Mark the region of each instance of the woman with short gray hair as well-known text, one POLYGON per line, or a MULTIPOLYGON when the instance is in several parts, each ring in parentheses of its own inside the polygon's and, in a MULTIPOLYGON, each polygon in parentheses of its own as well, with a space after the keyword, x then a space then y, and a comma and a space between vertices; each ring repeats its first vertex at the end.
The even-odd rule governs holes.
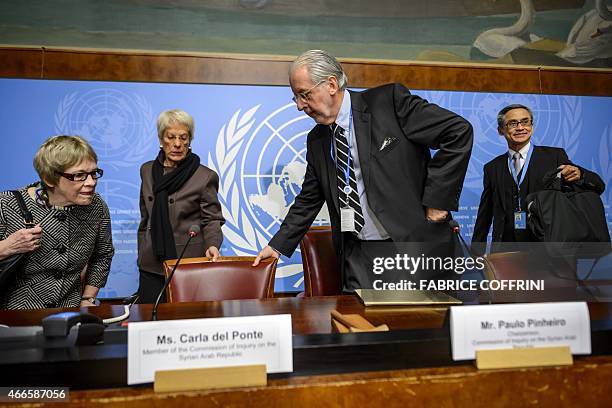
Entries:
POLYGON ((103 170, 97 167, 97 155, 89 143, 79 136, 55 136, 46 140, 38 150, 34 159, 34 166, 41 180, 16 191, 0 193, 0 260, 19 254, 27 254, 22 260, 0 295, 0 307, 8 309, 31 309, 63 307, 94 306, 99 289, 105 285, 114 252, 108 206, 95 191, 98 179, 103 175, 103 170), (33 219, 31 224, 23 219, 20 202, 24 204, 33 219))
POLYGON ((187 243, 190 228, 195 225, 200 228, 201 234, 193 238, 185 250, 185 257, 209 257, 214 260, 218 259, 222 238, 221 226, 225 223, 217 196, 219 177, 214 171, 200 164, 200 158, 190 150, 194 135, 194 120, 186 111, 175 109, 161 112, 157 120, 157 130, 160 148, 157 158, 142 165, 140 172, 141 178, 140 206, 141 220, 138 231, 139 303, 154 303, 164 284, 164 278, 162 266, 163 261, 177 258, 187 243))

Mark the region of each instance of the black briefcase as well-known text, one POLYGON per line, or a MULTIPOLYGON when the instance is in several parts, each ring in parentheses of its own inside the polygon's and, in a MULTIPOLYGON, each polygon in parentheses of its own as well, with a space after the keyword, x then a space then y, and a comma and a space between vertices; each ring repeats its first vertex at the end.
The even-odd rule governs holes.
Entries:
POLYGON ((599 245, 590 243, 610 243, 610 236, 608 230, 604 207, 600 196, 595 192, 582 187, 576 183, 565 183, 557 175, 558 169, 545 174, 544 181, 545 189, 528 195, 526 199, 528 211, 528 227, 537 240, 542 242, 565 243, 571 245, 576 255, 587 257, 598 257, 603 256, 610 252, 611 245, 599 245))

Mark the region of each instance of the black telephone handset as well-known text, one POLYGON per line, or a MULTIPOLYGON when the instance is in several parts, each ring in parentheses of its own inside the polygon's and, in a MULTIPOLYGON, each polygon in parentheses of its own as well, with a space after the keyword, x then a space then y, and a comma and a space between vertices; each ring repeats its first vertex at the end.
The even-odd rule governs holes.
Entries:
POLYGON ((105 327, 102 321, 99 317, 89 313, 77 312, 63 312, 47 316, 42 319, 43 333, 46 339, 50 341, 67 342, 76 345, 86 345, 95 344, 102 340, 105 327))

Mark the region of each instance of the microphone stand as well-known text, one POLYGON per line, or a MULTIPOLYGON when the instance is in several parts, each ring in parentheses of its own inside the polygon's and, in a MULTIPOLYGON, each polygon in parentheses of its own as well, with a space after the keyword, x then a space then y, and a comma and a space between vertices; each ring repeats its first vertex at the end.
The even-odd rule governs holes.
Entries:
MULTIPOLYGON (((451 220, 450 225, 452 232, 457 235, 460 241, 463 245, 466 251, 471 258, 474 259, 476 258, 472 252, 471 248, 467 244, 460 232, 460 228, 458 222, 454 220, 451 220)), ((488 303, 492 305, 492 299, 493 295, 491 291, 490 286, 487 291, 488 297, 488 303)), ((481 256, 487 266, 485 267, 492 268, 485 256, 481 256)), ((482 277, 484 280, 488 280, 484 270, 482 270, 482 277)))
POLYGON ((157 321, 157 310, 163 294, 167 288, 174 274, 177 267, 182 259, 185 252, 192 238, 198 234, 190 231, 189 237, 186 243, 171 272, 164 282, 164 285, 158 295, 153 307, 151 317, 151 321, 157 321))

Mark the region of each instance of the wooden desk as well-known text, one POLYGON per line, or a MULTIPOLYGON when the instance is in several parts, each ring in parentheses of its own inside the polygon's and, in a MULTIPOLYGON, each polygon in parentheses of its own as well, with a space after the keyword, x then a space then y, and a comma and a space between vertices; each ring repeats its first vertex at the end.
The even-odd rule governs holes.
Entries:
POLYGON ((69 406, 149 408, 154 407, 263 407, 267 408, 282 407, 308 408, 337 406, 342 407, 403 407, 412 406, 435 407, 461 407, 480 408, 520 406, 561 407, 609 407, 612 384, 612 357, 608 356, 579 358, 573 366, 565 367, 480 371, 468 363, 462 366, 301 377, 269 380, 268 385, 263 387, 170 394, 155 394, 151 386, 71 392, 69 406))
MULTIPOLYGON (((612 355, 577 358, 574 366, 562 367, 488 371, 477 371, 470 362, 443 367, 400 369, 388 371, 366 371, 329 375, 287 376, 271 376, 267 387, 172 394, 154 394, 151 386, 125 387, 96 390, 72 390, 70 405, 93 407, 125 406, 130 408, 160 406, 246 406, 255 407, 370 406, 462 406, 481 407, 539 404, 545 406, 609 406, 612 377, 612 355)), ((293 330, 297 336, 331 332, 329 311, 335 309, 343 313, 360 313, 374 324, 387 323, 394 332, 409 329, 425 329, 440 330, 444 327, 448 311, 447 307, 410 307, 375 309, 366 309, 352 296, 313 298, 289 298, 260 300, 187 303, 160 306, 159 319, 256 315, 282 313, 290 313, 293 318, 293 330)), ((11 325, 36 325, 46 315, 60 311, 51 309, 35 311, 0 311, 0 323, 11 325)), ((592 320, 602 322, 612 319, 612 308, 607 303, 589 304, 592 320)), ((90 312, 104 318, 122 314, 122 306, 89 307, 90 312)), ((150 320, 151 305, 134 305, 130 321, 150 320)), ((391 356, 380 362, 381 366, 393 363, 396 368, 408 354, 394 353, 395 346, 392 342, 385 346, 391 356)), ((323 363, 336 364, 322 351, 319 355, 323 363)), ((87 376, 97 367, 94 363, 82 376, 87 376)), ((441 344, 432 342, 431 353, 441 344)))
MULTIPOLYGON (((298 334, 331 333, 330 311, 335 309, 343 313, 361 314, 375 325, 387 323, 392 330, 420 328, 441 328, 449 308, 442 306, 427 306, 375 309, 365 308, 356 296, 339 296, 337 297, 287 298, 255 300, 246 300, 161 304, 158 310, 158 320, 265 315, 274 314, 291 314, 293 333, 298 334)), ((22 310, 8 311, 0 311, 0 324, 19 326, 40 325, 43 317, 66 310, 80 310, 78 309, 42 309, 27 311, 22 310)), ((123 305, 104 305, 102 306, 84 308, 80 309, 103 318, 118 316, 123 313, 123 305)), ((131 307, 129 321, 148 321, 151 317, 151 304, 136 304, 131 307)))
MULTIPOLYGON (((335 309, 342 313, 360 314, 376 325, 387 323, 391 330, 412 329, 432 329, 441 328, 447 318, 449 308, 445 306, 413 306, 365 308, 356 296, 327 296, 329 297, 279 298, 274 299, 176 303, 172 304, 160 304, 158 311, 158 320, 247 316, 277 314, 291 314, 293 334, 331 333, 330 312, 335 309)), ((40 325, 43 317, 66 310, 80 310, 95 314, 103 319, 123 314, 123 305, 103 305, 96 307, 65 309, 16 310, 0 310, 0 324, 11 326, 21 326, 40 325)), ((592 320, 612 320, 612 307, 610 303, 588 303, 592 320)), ((148 321, 151 317, 151 304, 136 304, 131 307, 129 321, 148 321)))

